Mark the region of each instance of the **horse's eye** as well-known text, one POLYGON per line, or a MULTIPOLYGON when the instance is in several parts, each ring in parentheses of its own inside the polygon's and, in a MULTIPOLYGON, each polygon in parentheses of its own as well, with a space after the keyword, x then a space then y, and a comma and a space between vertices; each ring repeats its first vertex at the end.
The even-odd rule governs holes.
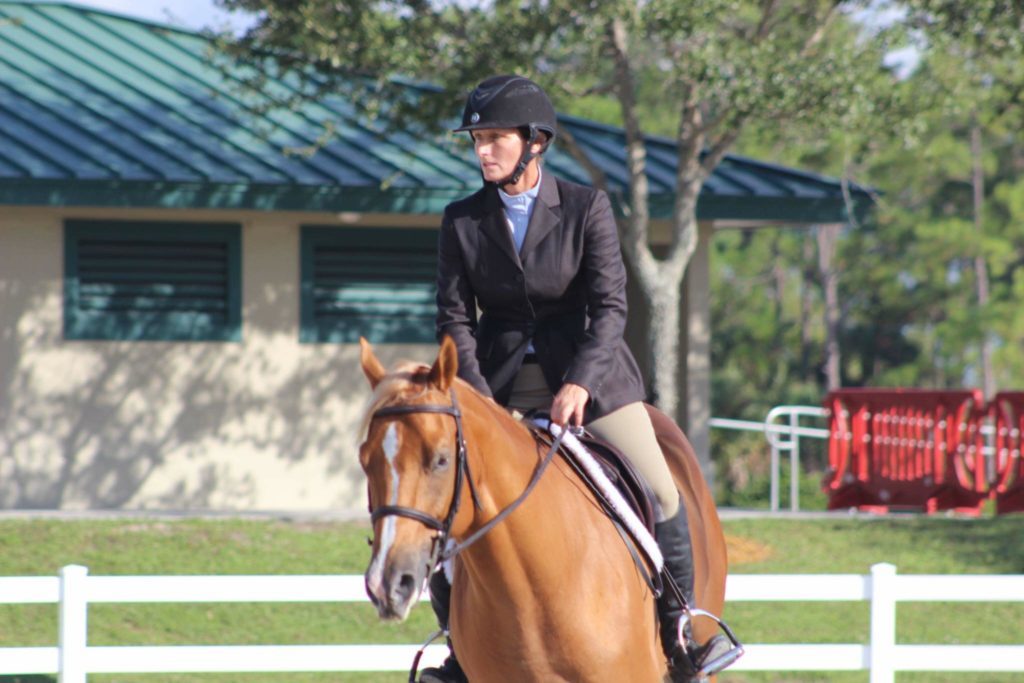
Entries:
POLYGON ((438 455, 434 462, 434 471, 441 471, 447 469, 450 463, 450 457, 447 453, 443 453, 438 455))

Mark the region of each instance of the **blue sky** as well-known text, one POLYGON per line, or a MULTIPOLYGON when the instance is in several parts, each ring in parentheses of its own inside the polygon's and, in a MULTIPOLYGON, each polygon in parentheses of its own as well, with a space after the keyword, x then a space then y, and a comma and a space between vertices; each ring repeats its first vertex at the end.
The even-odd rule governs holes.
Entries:
POLYGON ((213 0, 71 0, 76 4, 98 8, 136 17, 160 22, 192 29, 232 27, 236 29, 244 28, 246 24, 244 19, 230 14, 216 7, 213 0))

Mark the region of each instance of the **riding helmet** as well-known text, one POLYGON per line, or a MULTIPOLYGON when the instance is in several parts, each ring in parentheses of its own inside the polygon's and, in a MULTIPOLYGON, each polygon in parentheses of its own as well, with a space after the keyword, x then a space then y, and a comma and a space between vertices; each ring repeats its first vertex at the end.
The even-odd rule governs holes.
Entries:
POLYGON ((461 126, 453 131, 471 131, 481 129, 506 128, 529 129, 530 137, 538 130, 547 134, 549 142, 554 139, 557 128, 556 112, 550 100, 542 88, 530 79, 516 75, 500 75, 488 78, 479 84, 468 97, 463 114, 461 126))

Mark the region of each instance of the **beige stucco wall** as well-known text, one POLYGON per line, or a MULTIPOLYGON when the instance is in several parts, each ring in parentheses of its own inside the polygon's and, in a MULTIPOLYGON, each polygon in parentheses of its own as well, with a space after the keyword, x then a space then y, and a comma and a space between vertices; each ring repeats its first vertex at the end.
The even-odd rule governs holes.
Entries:
MULTIPOLYGON (((354 434, 368 390, 358 365, 358 345, 299 344, 299 240, 301 224, 393 224, 386 217, 211 212, 19 209, 0 208, 0 508, 85 509, 125 509, 312 510, 336 512, 365 510, 362 476, 357 463, 354 434), (119 219, 232 221, 242 224, 243 282, 243 327, 241 343, 64 341, 62 333, 63 223, 66 218, 105 218, 119 219)), ((402 358, 429 360, 435 347, 390 345, 377 349, 387 364, 402 358)), ((436 219, 420 216, 401 224, 431 226, 436 219)))

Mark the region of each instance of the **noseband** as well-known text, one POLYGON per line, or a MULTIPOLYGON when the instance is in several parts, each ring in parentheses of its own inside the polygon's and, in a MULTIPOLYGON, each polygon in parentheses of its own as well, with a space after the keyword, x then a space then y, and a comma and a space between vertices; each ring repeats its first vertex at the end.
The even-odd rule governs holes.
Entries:
POLYGON ((504 519, 526 499, 536 485, 561 444, 561 433, 554 440, 546 456, 535 470, 531 480, 520 496, 464 541, 446 549, 453 523, 461 502, 463 485, 468 481, 475 508, 480 511, 481 507, 478 493, 470 473, 461 412, 453 387, 449 392, 452 405, 434 404, 395 405, 380 408, 371 415, 371 420, 381 418, 421 413, 444 414, 452 416, 455 421, 457 449, 455 483, 452 500, 447 514, 443 521, 418 509, 397 505, 381 505, 371 510, 370 518, 372 523, 389 516, 405 517, 419 522, 436 531, 432 553, 431 571, 440 563, 450 559, 476 541, 504 519))

